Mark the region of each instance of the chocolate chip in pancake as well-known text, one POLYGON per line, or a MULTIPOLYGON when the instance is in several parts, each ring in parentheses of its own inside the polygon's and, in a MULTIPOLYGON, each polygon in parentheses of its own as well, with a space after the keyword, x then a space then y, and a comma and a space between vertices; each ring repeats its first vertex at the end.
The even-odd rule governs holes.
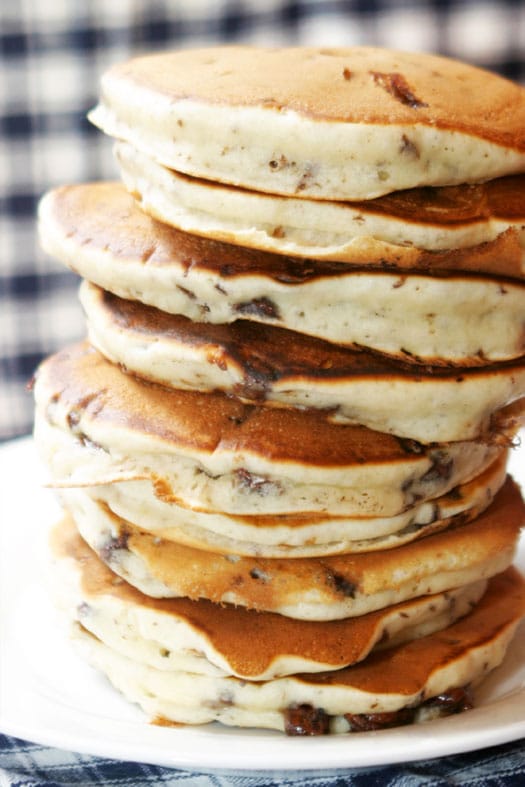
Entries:
POLYGON ((180 723, 201 724, 216 720, 233 726, 278 729, 293 735, 370 730, 424 721, 437 716, 464 711, 472 707, 471 689, 501 663, 525 610, 525 584, 518 572, 512 568, 490 581, 488 590, 469 615, 441 631, 391 649, 374 653, 362 662, 350 667, 323 673, 293 675, 260 682, 160 670, 123 656, 83 629, 78 630, 77 635, 84 654, 131 701, 139 703, 147 715, 160 723, 180 723))
POLYGON ((368 348, 411 363, 474 366, 521 357, 525 351, 522 314, 524 282, 506 277, 498 240, 490 256, 484 247, 473 254, 480 265, 489 258, 501 266, 501 275, 472 270, 462 271, 458 258, 438 276, 439 260, 434 259, 430 269, 407 271, 387 262, 375 267, 292 259, 199 238, 188 233, 175 233, 159 223, 144 218, 129 195, 110 183, 65 188, 49 193, 40 205, 40 231, 47 250, 89 280, 122 297, 140 301, 167 312, 181 314, 195 321, 227 323, 240 319, 266 323, 347 346, 368 348))

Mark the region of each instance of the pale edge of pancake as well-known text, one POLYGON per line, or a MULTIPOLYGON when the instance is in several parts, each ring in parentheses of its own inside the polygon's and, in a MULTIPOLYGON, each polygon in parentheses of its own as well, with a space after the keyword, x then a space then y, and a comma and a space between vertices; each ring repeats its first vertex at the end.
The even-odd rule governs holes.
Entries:
POLYGON ((502 456, 485 471, 468 483, 458 486, 447 495, 417 504, 396 517, 365 517, 351 518, 314 516, 310 517, 234 517, 220 512, 208 513, 186 508, 152 494, 150 485, 143 481, 118 482, 102 486, 86 487, 74 491, 62 489, 59 495, 66 504, 70 495, 87 494, 95 500, 103 501, 112 512, 143 530, 166 540, 223 553, 269 557, 311 557, 382 550, 393 548, 442 529, 459 521, 466 522, 481 514, 490 504, 506 478, 506 456, 502 456))
POLYGON ((167 169, 128 144, 120 142, 115 145, 116 159, 121 168, 122 179, 132 193, 144 195, 145 203, 170 218, 170 223, 183 230, 277 253, 327 259, 359 259, 360 254, 377 245, 387 260, 407 247, 432 251, 442 251, 475 246, 495 240, 502 233, 514 228, 525 244, 524 217, 514 219, 485 215, 473 220, 440 223, 437 215, 434 221, 419 221, 412 217, 408 220, 374 210, 375 204, 321 201, 277 196, 190 178, 172 169, 167 169), (165 201, 153 199, 154 189, 164 193, 165 201), (168 211, 167 200, 172 208, 168 211))

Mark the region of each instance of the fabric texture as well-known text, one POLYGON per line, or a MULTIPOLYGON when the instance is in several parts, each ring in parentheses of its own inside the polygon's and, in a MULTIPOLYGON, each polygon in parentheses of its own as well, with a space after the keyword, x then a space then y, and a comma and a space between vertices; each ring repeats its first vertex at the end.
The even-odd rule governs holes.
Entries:
POLYGON ((318 772, 270 771, 257 774, 219 771, 202 773, 92 757, 45 747, 0 734, 0 787, 69 787, 73 785, 110 785, 114 787, 447 787, 517 787, 525 783, 525 741, 519 741, 479 751, 433 760, 375 768, 351 769, 318 772))
POLYGON ((374 44, 411 50, 427 50, 461 58, 492 69, 518 81, 525 81, 525 5, 521 2, 409 0, 392 2, 388 0, 205 0, 123 0, 113 3, 101 0, 76 3, 71 0, 33 0, 29 2, 2 2, 0 10, 0 441, 31 431, 33 402, 26 388, 40 358, 84 334, 84 326, 76 295, 78 279, 40 251, 36 236, 35 209, 42 192, 62 183, 117 178, 109 141, 86 120, 86 113, 97 101, 100 74, 111 64, 146 51, 227 42, 334 45, 374 44))

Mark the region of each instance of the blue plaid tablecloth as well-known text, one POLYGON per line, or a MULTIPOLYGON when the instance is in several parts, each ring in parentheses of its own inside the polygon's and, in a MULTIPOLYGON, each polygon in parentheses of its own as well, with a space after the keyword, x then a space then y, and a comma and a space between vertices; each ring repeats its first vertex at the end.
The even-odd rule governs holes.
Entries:
POLYGON ((124 787, 272 787, 373 787, 509 787, 525 786, 525 740, 510 743, 482 750, 444 758, 376 768, 350 769, 319 772, 302 772, 290 771, 253 773, 216 771, 205 773, 159 767, 152 765, 98 758, 46 747, 0 734, 0 787, 68 787, 72 785, 124 787))

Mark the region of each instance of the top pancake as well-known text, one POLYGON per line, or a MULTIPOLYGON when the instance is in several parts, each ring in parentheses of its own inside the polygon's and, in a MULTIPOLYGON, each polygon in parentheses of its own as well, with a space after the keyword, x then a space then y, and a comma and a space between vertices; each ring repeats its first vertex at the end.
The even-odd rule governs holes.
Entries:
POLYGON ((443 57, 366 47, 343 49, 289 48, 262 48, 230 46, 147 55, 113 67, 103 76, 101 101, 90 118, 107 133, 128 141, 165 165, 189 174, 268 192, 331 199, 368 199, 393 191, 423 185, 448 185, 486 180, 525 170, 525 92, 521 87, 488 72, 443 57))

